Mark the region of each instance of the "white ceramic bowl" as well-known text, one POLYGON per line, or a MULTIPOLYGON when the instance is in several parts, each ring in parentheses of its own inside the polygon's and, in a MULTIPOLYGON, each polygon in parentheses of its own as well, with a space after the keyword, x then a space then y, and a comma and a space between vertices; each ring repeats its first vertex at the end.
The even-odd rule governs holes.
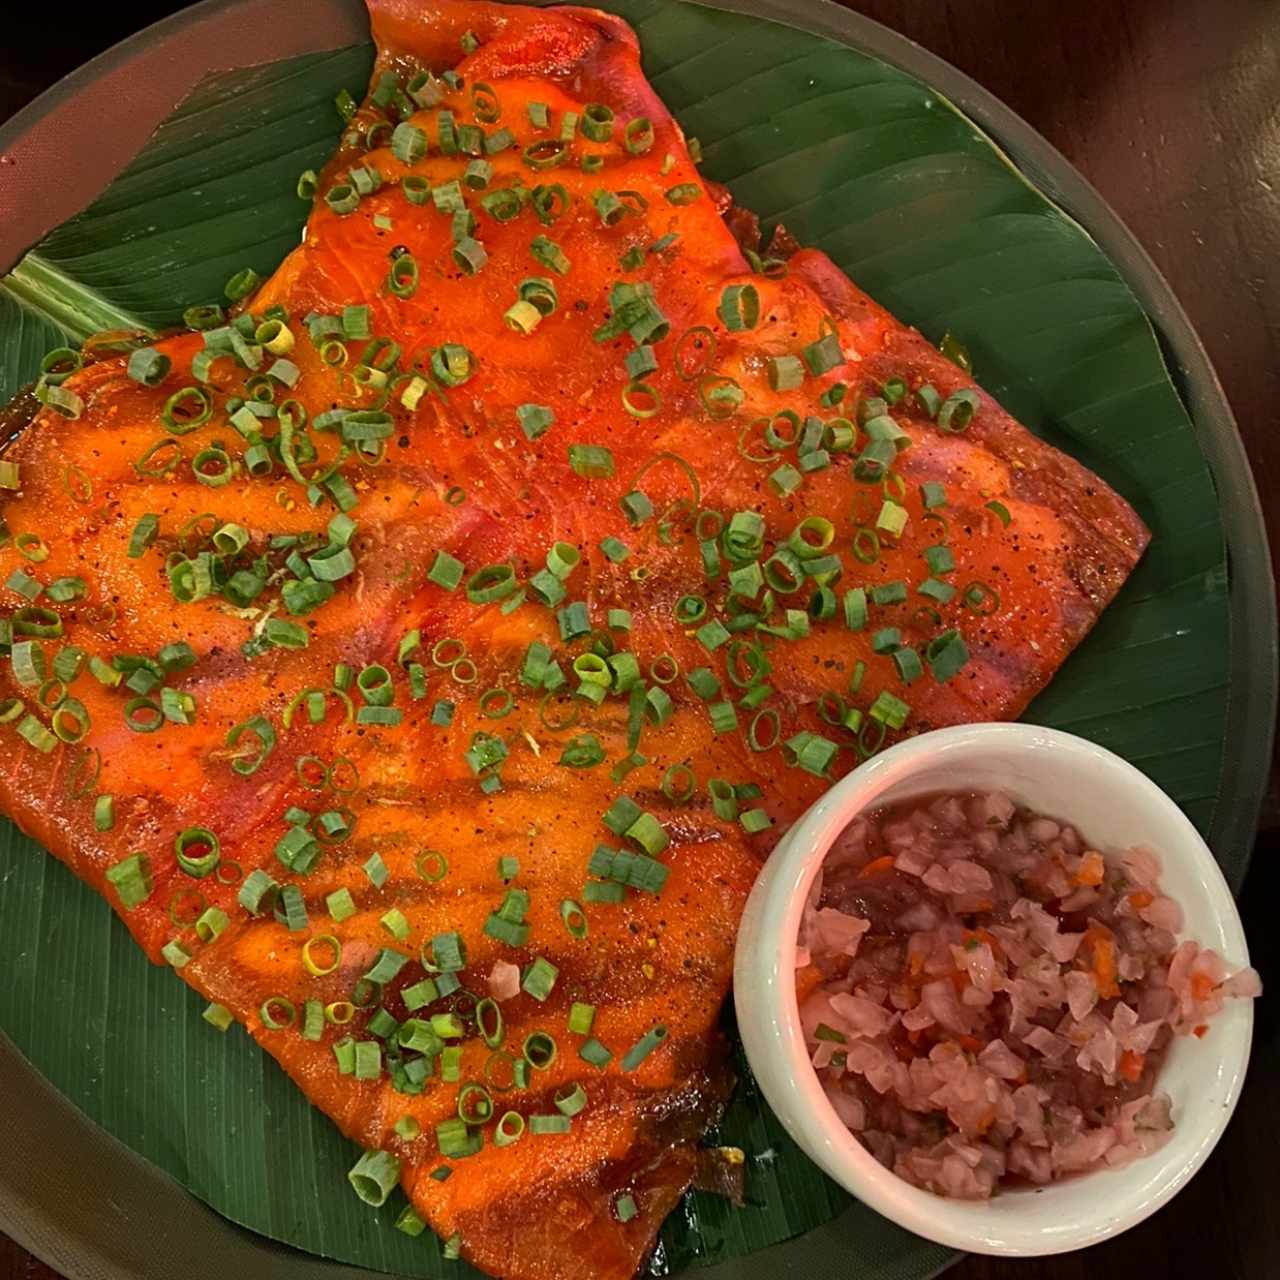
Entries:
POLYGON ((1159 1079, 1174 1101, 1175 1132, 1163 1149, 1120 1170, 1096 1171, 1043 1188, 1001 1193, 986 1203, 947 1199, 913 1187, 879 1164, 840 1121, 818 1083, 803 1042, 794 985, 797 932, 806 895, 833 840, 853 816, 871 807, 944 790, 999 790, 1035 810, 1076 824, 1090 843, 1107 851, 1147 844, 1161 856, 1164 888, 1185 909, 1185 935, 1219 951, 1232 968, 1247 963, 1246 941, 1234 902, 1216 862, 1191 823, 1159 788, 1120 757, 1073 735, 1025 724, 979 724, 930 732, 890 748, 840 781, 795 824, 764 866, 748 901, 737 944, 734 987, 739 1029, 753 1071, 765 1096, 794 1139, 829 1175, 864 1203, 923 1237, 964 1250, 1020 1257, 1078 1249, 1127 1229, 1151 1214, 1181 1189, 1209 1155, 1227 1125, 1240 1093, 1250 1050, 1253 1012, 1250 1000, 1230 1001, 1202 1039, 1177 1038, 1159 1079))

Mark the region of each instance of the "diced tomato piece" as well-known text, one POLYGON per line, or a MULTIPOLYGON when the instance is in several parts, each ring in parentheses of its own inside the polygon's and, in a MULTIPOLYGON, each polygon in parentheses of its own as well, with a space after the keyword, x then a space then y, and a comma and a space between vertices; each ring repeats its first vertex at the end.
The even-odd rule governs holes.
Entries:
POLYGON ((1117 982, 1117 968, 1114 939, 1108 929, 1095 923, 1090 925, 1085 934, 1085 944, 1090 946, 1092 951, 1092 973, 1101 998, 1105 999, 1117 996, 1121 993, 1117 982))
POLYGON ((797 1000, 802 1005, 807 998, 822 981, 822 975, 817 966, 810 964, 798 969, 795 976, 797 1000))
POLYGON ((1145 1056, 1126 1049, 1121 1055, 1119 1060, 1118 1069, 1120 1076, 1131 1083, 1135 1083, 1140 1079, 1145 1061, 1145 1056))
POLYGON ((1199 1002, 1205 1001, 1212 995, 1215 985, 1212 979, 1203 973, 1194 973, 1191 977, 1190 986, 1192 997, 1199 1002))
POLYGON ((862 867, 858 873, 859 878, 869 878, 892 870, 895 862, 895 855, 884 855, 873 860, 862 867))
POLYGON ((1075 876, 1076 883, 1083 886, 1097 886, 1103 882, 1105 865, 1102 855, 1096 851, 1090 851, 1083 856, 1080 867, 1075 876))

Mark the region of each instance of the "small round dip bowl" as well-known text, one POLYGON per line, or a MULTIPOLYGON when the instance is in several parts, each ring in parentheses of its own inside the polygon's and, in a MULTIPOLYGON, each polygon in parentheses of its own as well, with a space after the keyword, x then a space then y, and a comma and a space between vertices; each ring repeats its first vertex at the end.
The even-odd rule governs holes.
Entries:
POLYGON ((753 1073, 771 1106, 801 1148, 837 1182, 873 1209, 923 1237, 964 1250, 1010 1256, 1043 1255, 1085 1247, 1131 1227, 1161 1207, 1189 1181, 1217 1144, 1238 1101, 1250 1053, 1253 1019, 1252 1000, 1229 1000, 1202 1038, 1176 1036, 1159 1076, 1158 1087, 1172 1097, 1175 1128, 1166 1146, 1122 1168, 1086 1172, 1043 1187, 1000 1191, 986 1201, 945 1198, 909 1184, 879 1163, 836 1115, 810 1062, 799 1017, 795 984, 797 937, 807 895, 834 840, 854 817, 873 808, 942 792, 1003 792, 1020 805, 1077 825, 1090 845, 1109 855, 1140 845, 1155 851, 1163 866, 1162 890, 1181 905, 1186 920, 1180 934, 1219 952, 1233 969, 1248 963, 1245 937, 1231 893, 1209 849, 1176 803, 1133 766, 1095 744, 1066 733, 1024 724, 978 724, 929 732, 886 750, 834 785, 787 833, 762 870, 750 896, 737 941, 734 988, 739 1029, 753 1073))

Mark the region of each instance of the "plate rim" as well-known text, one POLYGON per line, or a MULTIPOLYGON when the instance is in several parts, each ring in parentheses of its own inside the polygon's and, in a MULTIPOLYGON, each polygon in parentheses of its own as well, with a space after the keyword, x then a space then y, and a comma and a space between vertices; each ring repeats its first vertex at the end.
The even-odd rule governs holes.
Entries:
MULTIPOLYGON (((1147 252, 1102 196, 1046 138, 971 77, 904 36, 831 0, 688 0, 694 4, 783 23, 869 54, 927 83, 982 129, 1014 166, 1085 231, 1108 256, 1148 317, 1215 483, 1229 565, 1229 671, 1226 742, 1219 774, 1218 803, 1209 837, 1211 848, 1237 848, 1252 840, 1269 772, 1276 718, 1278 649, 1274 577, 1258 492, 1230 404, 1185 310, 1147 252)), ((175 1221, 159 1207, 167 1201, 178 1210, 169 1247, 181 1250, 189 1280, 222 1280, 231 1259, 270 1280, 303 1280, 320 1272, 337 1280, 375 1280, 386 1273, 320 1258, 238 1227, 93 1122, 30 1065, 5 1034, 0 1033, 0 1086, 27 1105, 0 1110, 0 1229, 71 1280, 143 1280, 175 1270, 137 1240, 137 1222, 175 1221), (84 1157, 73 1175, 42 1158, 55 1132, 84 1157), (113 1213, 103 1214, 93 1192, 69 1196, 69 1175, 97 1191, 105 1180, 112 1188, 113 1213)), ((55 153, 77 145, 76 101, 82 93, 205 23, 261 24, 268 10, 290 15, 289 33, 306 26, 299 53, 323 51, 366 32, 361 0, 311 0, 304 11, 279 0, 203 0, 122 40, 58 81, 0 126, 0 156, 17 150, 36 164, 58 161, 30 145, 58 128, 60 116, 70 116, 55 153)), ((837 1245, 847 1213, 807 1234, 752 1255, 792 1270, 820 1265, 837 1245)), ((205 61, 191 66, 190 83, 160 110, 169 110, 200 77, 217 67, 212 47, 205 61)), ((738 1258, 703 1270, 707 1280, 729 1280, 742 1265, 738 1258)), ((1248 864, 1247 853, 1231 887, 1238 892, 1248 864)), ((48 214, 54 226, 70 214, 57 207, 48 214)), ((291 55, 275 47, 258 62, 291 55)), ((132 156, 132 150, 118 158, 117 172, 132 156)), ((937 1271, 954 1259, 941 1257, 937 1271)))

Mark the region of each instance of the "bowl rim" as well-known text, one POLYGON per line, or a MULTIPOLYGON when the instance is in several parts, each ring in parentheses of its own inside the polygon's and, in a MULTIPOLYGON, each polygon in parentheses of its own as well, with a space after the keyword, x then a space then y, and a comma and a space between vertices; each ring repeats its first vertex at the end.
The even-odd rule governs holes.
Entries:
MULTIPOLYGON (((1139 1203, 1118 1212, 1103 1200, 1104 1212, 1077 1220, 1046 1243, 1031 1227, 996 1242, 980 1234, 979 1219, 991 1202, 946 1199, 907 1183, 877 1161, 839 1118, 822 1088, 805 1047, 794 980, 799 927, 807 895, 834 841, 850 820, 890 788, 909 782, 926 762, 936 765, 938 751, 1038 746, 1070 752, 1124 778, 1144 806, 1164 814, 1187 835, 1178 853, 1195 864, 1216 912, 1228 963, 1249 963, 1245 931, 1222 870, 1198 831, 1173 800, 1134 765, 1095 743, 1060 730, 1017 722, 968 724, 935 730, 896 744, 844 777, 797 821, 772 856, 780 860, 772 876, 762 874, 753 890, 758 928, 751 929, 752 943, 744 947, 745 929, 740 931, 734 987, 745 1051, 763 1091, 792 1135, 844 1188, 874 1210, 930 1241, 964 1250, 1010 1257, 1038 1256, 1083 1248, 1135 1226, 1167 1203, 1197 1173, 1222 1136, 1238 1104, 1250 1056, 1253 1019, 1252 1002, 1243 1002, 1224 1030, 1220 1068, 1227 1089, 1223 1105, 1185 1113, 1178 1128, 1197 1137, 1195 1150, 1175 1164, 1167 1154, 1153 1190, 1139 1203), (787 1076, 814 1123, 812 1134, 797 1134, 786 1113, 793 1109, 775 1102, 752 1053, 784 1053, 787 1076), (756 1020, 768 1026, 761 1042, 751 1032, 756 1020), (764 1011, 757 1020, 746 1006, 756 1000, 764 1011), (769 960, 752 968, 751 948, 769 960), (803 1137, 822 1147, 828 1159, 820 1159, 803 1137)), ((1042 1195, 1051 1189, 1034 1188, 1001 1196, 1042 1195)), ((1159 1150, 1141 1162, 1161 1160, 1159 1150)))

